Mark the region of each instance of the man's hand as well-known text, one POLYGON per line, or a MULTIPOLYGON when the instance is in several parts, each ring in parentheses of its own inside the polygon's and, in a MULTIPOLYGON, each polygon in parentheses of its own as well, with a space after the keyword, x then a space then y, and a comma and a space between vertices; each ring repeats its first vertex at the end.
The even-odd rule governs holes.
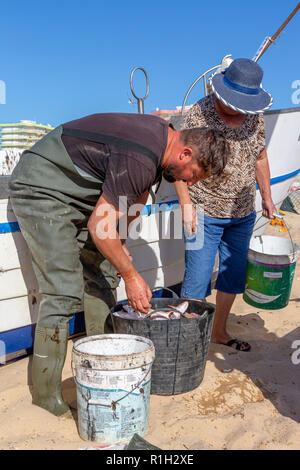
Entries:
POLYGON ((122 273, 121 274, 125 282, 125 286, 128 300, 131 306, 137 310, 141 312, 146 314, 151 307, 151 305, 149 302, 152 297, 152 293, 148 285, 138 273, 133 269, 128 272, 122 273))
POLYGON ((272 219, 276 216, 273 215, 277 213, 276 208, 271 198, 270 200, 262 200, 262 215, 267 218, 272 219))

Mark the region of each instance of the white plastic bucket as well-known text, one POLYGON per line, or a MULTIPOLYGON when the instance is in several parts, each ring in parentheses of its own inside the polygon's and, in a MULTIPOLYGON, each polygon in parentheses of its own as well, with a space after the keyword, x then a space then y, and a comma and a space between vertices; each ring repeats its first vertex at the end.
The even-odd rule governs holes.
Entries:
POLYGON ((151 369, 155 354, 154 346, 151 340, 139 336, 111 334, 85 337, 76 341, 73 346, 72 357, 72 365, 77 392, 78 420, 78 425, 80 437, 86 440, 95 441, 105 445, 129 442, 135 433, 142 435, 146 433, 148 426, 149 405, 151 378, 151 369))

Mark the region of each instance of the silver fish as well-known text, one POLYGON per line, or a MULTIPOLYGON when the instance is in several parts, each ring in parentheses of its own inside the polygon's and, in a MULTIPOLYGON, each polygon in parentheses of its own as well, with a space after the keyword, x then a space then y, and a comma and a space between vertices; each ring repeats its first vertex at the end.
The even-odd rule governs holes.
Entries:
POLYGON ((142 317, 139 315, 135 313, 129 313, 124 310, 119 310, 121 311, 114 312, 114 316, 125 319, 129 320, 142 320, 142 317))
POLYGON ((124 305, 123 306, 123 310, 131 315, 135 315, 140 316, 142 315, 141 312, 140 312, 132 307, 128 304, 124 305))
MULTIPOLYGON (((121 318, 135 320, 141 320, 145 318, 145 314, 144 314, 130 306, 129 304, 125 304, 124 306, 123 304, 123 310, 122 310, 115 312, 114 311, 114 315, 119 317, 121 318)), ((152 310, 151 309, 149 313, 151 313, 152 310)))
POLYGON ((170 320, 179 319, 180 317, 180 313, 172 311, 166 312, 159 312, 159 311, 154 313, 150 316, 151 320, 170 320))
POLYGON ((167 320, 167 318, 163 317, 158 314, 153 314, 153 316, 151 316, 151 318, 148 319, 155 321, 156 320, 167 320))
POLYGON ((185 301, 183 302, 176 307, 171 305, 167 306, 173 308, 177 310, 183 314, 185 313, 188 308, 189 304, 189 302, 187 301, 185 301))
POLYGON ((189 303, 188 301, 184 301, 184 302, 180 304, 176 307, 170 305, 169 307, 174 308, 178 311, 186 318, 195 318, 199 317, 199 315, 193 312, 187 312, 188 306, 189 308, 189 303))
POLYGON ((146 315, 137 310, 132 307, 128 304, 123 305, 123 309, 114 313, 114 315, 124 319, 137 320, 149 319, 152 320, 178 320, 182 316, 189 318, 195 318, 199 316, 198 314, 192 312, 188 314, 187 310, 189 306, 189 301, 184 301, 176 307, 172 305, 167 306, 171 309, 168 311, 164 311, 167 309, 163 309, 162 311, 150 309, 146 315))

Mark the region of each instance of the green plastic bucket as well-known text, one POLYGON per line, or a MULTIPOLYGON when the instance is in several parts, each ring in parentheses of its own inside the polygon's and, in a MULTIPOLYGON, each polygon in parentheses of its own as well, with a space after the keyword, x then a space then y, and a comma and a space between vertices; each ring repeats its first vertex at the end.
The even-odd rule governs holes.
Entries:
POLYGON ((299 247, 289 239, 272 236, 259 236, 251 238, 247 262, 246 284, 243 299, 249 304, 258 308, 272 310, 284 308, 288 304, 294 275, 297 256, 299 253, 299 247))

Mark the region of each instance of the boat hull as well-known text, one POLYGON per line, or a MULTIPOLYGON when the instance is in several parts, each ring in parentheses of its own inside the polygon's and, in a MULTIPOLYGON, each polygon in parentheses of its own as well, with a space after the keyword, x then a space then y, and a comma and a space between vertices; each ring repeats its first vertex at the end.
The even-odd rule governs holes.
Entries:
MULTIPOLYGON (((31 256, 21 233, 7 196, 7 186, 9 177, 0 177, 0 274, 1 278, 0 289, 0 364, 1 354, 9 358, 14 354, 30 350, 33 344, 34 328, 37 321, 39 304, 38 286, 31 264, 31 256)), ((137 269, 152 288, 164 286, 180 286, 184 273, 184 244, 181 234, 170 233, 170 228, 174 223, 174 219, 181 220, 180 211, 174 186, 164 181, 159 189, 155 206, 150 197, 141 218, 142 224, 138 237, 131 235, 127 243, 137 269)), ((287 195, 290 187, 300 170, 300 143, 299 139, 300 129, 300 108, 290 110, 266 112, 265 117, 267 148, 270 163, 272 198, 278 210, 287 195)), ((261 217, 262 211, 260 194, 257 190, 256 204, 257 218, 254 234, 261 235, 269 222, 261 217)), ((70 335, 75 334, 85 329, 82 313, 75 316, 70 325, 70 335)), ((122 281, 117 291, 118 302, 126 298, 124 283, 122 281)))

